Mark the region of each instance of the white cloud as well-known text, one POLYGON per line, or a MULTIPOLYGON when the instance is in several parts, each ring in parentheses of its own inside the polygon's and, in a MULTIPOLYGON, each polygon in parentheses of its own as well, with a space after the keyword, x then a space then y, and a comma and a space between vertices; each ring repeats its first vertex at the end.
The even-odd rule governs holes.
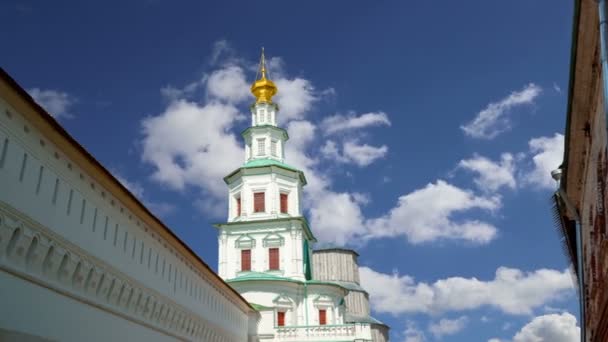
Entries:
POLYGON ((531 83, 525 86, 521 91, 514 91, 508 96, 496 102, 489 103, 487 107, 480 111, 472 121, 461 127, 465 134, 473 138, 492 139, 501 133, 511 128, 511 119, 507 116, 510 110, 518 106, 530 104, 534 104, 535 99, 539 96, 542 90, 538 85, 531 83))
POLYGON ((54 90, 43 90, 39 88, 33 88, 28 90, 28 92, 36 102, 48 112, 52 116, 57 119, 62 118, 71 118, 72 116, 69 112, 69 108, 76 102, 75 98, 65 92, 54 90))
POLYGON ((237 109, 233 105, 212 101, 204 105, 185 100, 175 100, 159 115, 145 118, 142 122, 143 139, 142 144, 143 150, 142 159, 154 167, 152 178, 176 190, 183 190, 188 186, 193 186, 206 193, 205 201, 224 201, 226 190, 225 185, 222 180, 227 173, 237 168, 243 161, 244 151, 236 137, 230 130, 232 126, 240 115, 237 109))
POLYGON ((210 96, 214 98, 226 101, 229 103, 236 104, 248 99, 253 101, 253 97, 248 89, 249 85, 245 78, 245 75, 243 69, 237 66, 226 66, 228 67, 213 71, 208 78, 207 90, 210 96))
POLYGON ((532 170, 524 174, 524 182, 543 188, 554 189, 556 184, 551 175, 551 172, 559 167, 563 160, 564 148, 564 135, 557 133, 552 137, 542 137, 531 139, 529 142, 530 153, 532 157, 533 166, 532 170))
POLYGON ((234 50, 230 44, 227 40, 222 39, 215 42, 212 48, 211 56, 209 60, 210 64, 215 65, 219 61, 221 57, 225 59, 228 59, 230 64, 232 61, 230 55, 234 54, 234 50))
POLYGON ((338 192, 331 190, 331 180, 322 170, 318 170, 319 164, 319 159, 308 152, 313 143, 317 127, 309 121, 302 120, 298 121, 291 121, 286 127, 291 140, 286 146, 286 151, 287 162, 305 172, 308 183, 304 190, 305 202, 310 212, 310 220, 318 239, 323 243, 336 243, 342 245, 354 237, 363 234, 365 227, 363 223, 364 218, 360 207, 369 200, 364 196, 358 193, 338 192))
POLYGON ((455 319, 442 319, 435 323, 430 323, 428 330, 437 340, 444 336, 456 334, 464 329, 468 323, 468 319, 465 315, 455 319))
POLYGON ((361 144, 353 140, 343 142, 341 153, 338 146, 333 140, 328 140, 320 149, 321 154, 327 159, 330 159, 336 162, 345 163, 351 163, 361 167, 367 166, 379 159, 385 157, 388 151, 388 147, 384 145, 377 147, 366 144, 361 144))
POLYGON ((361 167, 369 165, 379 158, 383 158, 388 152, 388 147, 384 145, 377 147, 366 144, 359 144, 355 141, 346 141, 343 146, 344 156, 355 163, 357 165, 361 167))
POLYGON ((424 334, 417 326, 414 321, 407 321, 405 330, 403 332, 404 342, 424 342, 426 339, 424 334))
MULTIPOLYGON (((514 342, 580 342, 580 329, 577 325, 577 321, 576 317, 569 313, 565 312, 561 314, 549 314, 536 317, 519 331, 515 335, 511 341, 514 342)), ((487 342, 509 342, 506 340, 502 340, 494 338, 487 342)))
POLYGON ((284 124, 291 120, 298 120, 304 118, 305 115, 319 99, 310 81, 298 77, 291 79, 280 77, 274 81, 279 90, 273 101, 279 104, 280 111, 277 115, 277 118, 279 125, 284 124))
POLYGON ((569 270, 560 271, 548 269, 540 269, 530 272, 525 272, 518 269, 503 267, 497 268, 494 279, 484 281, 474 278, 452 277, 438 280, 433 283, 417 282, 411 276, 405 275, 379 273, 367 267, 360 267, 361 285, 370 292, 370 299, 372 307, 375 311, 394 314, 413 313, 422 313, 433 314, 454 311, 474 310, 485 306, 494 308, 508 314, 521 315, 527 315, 532 313, 534 309, 541 307, 547 303, 564 297, 574 292, 569 270))
POLYGON ((310 218, 316 234, 320 241, 325 242, 329 242, 340 245, 344 245, 355 237, 362 235, 365 231, 365 227, 363 223, 364 217, 361 211, 361 198, 352 193, 338 193, 327 190, 317 196, 314 203, 310 209, 310 218))
POLYGON ((466 212, 477 209, 491 211, 498 209, 501 205, 499 197, 478 196, 470 191, 459 188, 442 180, 438 180, 408 194, 401 196, 396 206, 380 218, 373 219, 368 222, 368 229, 367 238, 403 236, 407 237, 408 241, 414 244, 433 241, 440 239, 450 239, 463 240, 481 244, 487 243, 496 237, 497 229, 489 223, 473 219, 456 219, 452 216, 458 213, 466 212))
POLYGON ((488 192, 493 192, 503 187, 514 189, 517 185, 515 177, 515 163, 513 155, 509 153, 502 153, 500 161, 496 162, 482 156, 476 155, 469 159, 461 160, 457 166, 461 168, 477 173, 474 179, 475 184, 483 191, 488 192))
POLYGON ((390 127, 391 123, 386 113, 382 112, 371 112, 357 116, 353 114, 347 115, 334 115, 326 118, 322 121, 321 126, 325 134, 333 134, 338 132, 359 129, 368 127, 385 125, 390 127))
POLYGON ((553 88, 557 93, 561 94, 562 92, 562 90, 557 83, 554 82, 553 84, 553 88))

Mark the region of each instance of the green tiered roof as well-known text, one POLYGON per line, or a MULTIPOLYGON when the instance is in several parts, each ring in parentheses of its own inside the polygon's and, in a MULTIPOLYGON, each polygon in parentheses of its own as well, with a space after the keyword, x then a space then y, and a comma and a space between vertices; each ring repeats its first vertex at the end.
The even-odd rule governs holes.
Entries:
POLYGON ((279 161, 275 159, 267 158, 261 158, 259 159, 253 159, 249 161, 243 165, 239 168, 229 174, 228 176, 224 177, 224 181, 227 183, 228 178, 235 174, 239 171, 243 169, 249 169, 275 166, 286 170, 298 173, 300 178, 305 186, 307 182, 303 172, 294 167, 279 161))
POLYGON ((271 165, 277 166, 296 172, 302 172, 296 168, 286 164, 274 159, 266 158, 262 158, 260 159, 255 159, 251 160, 243 165, 242 168, 254 168, 258 167, 273 166, 271 165))

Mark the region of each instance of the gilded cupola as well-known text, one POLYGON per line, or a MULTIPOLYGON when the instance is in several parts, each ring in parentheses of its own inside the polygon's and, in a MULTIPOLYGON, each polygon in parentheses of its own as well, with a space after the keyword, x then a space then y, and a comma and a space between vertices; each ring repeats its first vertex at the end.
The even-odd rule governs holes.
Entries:
POLYGON ((256 103, 272 103, 272 97, 276 94, 278 90, 275 84, 271 80, 267 78, 267 70, 265 61, 264 48, 262 48, 262 52, 258 72, 256 78, 254 82, 251 87, 251 91, 256 98, 256 103))

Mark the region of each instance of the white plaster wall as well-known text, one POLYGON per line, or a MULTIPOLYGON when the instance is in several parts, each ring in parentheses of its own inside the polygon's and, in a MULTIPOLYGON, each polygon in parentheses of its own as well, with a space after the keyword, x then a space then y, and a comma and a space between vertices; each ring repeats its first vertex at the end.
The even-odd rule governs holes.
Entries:
POLYGON ((292 216, 293 217, 301 216, 300 198, 301 186, 299 179, 290 176, 284 171, 277 168, 273 168, 276 172, 270 173, 260 171, 260 174, 245 175, 240 179, 235 181, 229 185, 229 210, 228 222, 239 221, 260 220, 292 216), (256 213, 254 210, 254 205, 253 194, 257 192, 265 192, 265 211, 256 213), (280 193, 288 193, 288 212, 285 214, 280 212, 280 193), (241 217, 237 216, 237 209, 236 198, 241 198, 241 217))
MULTIPOLYGON (((246 282, 237 282, 230 284, 236 289, 250 302, 270 307, 277 308, 279 307, 275 300, 280 296, 289 298, 293 305, 291 309, 286 312, 286 326, 319 325, 319 320, 318 312, 319 308, 327 309, 327 324, 344 324, 344 315, 339 304, 346 291, 337 287, 328 285, 308 285, 305 289, 303 284, 284 282, 248 281, 246 282), (322 305, 315 301, 320 295, 329 299, 329 307, 322 305)), ((266 327, 270 326, 276 327, 274 311, 271 316, 267 315, 263 315, 259 324, 266 327)))
POLYGON ((279 246, 279 263, 280 271, 270 271, 270 273, 291 278, 302 280, 304 279, 303 259, 303 229, 299 221, 284 221, 282 222, 258 222, 247 223, 239 227, 233 227, 221 231, 219 236, 220 248, 220 276, 225 279, 231 279, 237 277, 241 271, 241 248, 236 248, 236 243, 239 238, 246 236, 255 239, 255 247, 246 249, 251 249, 251 271, 258 272, 267 272, 269 264, 269 247, 264 247, 263 241, 265 237, 274 234, 281 236, 284 242, 283 246, 279 246))
POLYGON ((0 200, 38 222, 75 245, 79 246, 95 257, 103 261, 132 279, 147 286, 212 323, 247 338, 248 316, 226 297, 216 288, 181 255, 104 189, 38 132, 4 101, 0 100, 0 200))
POLYGON ((14 276, 0 270, 0 282, 1 286, 0 299, 3 308, 0 312, 0 328, 44 337, 50 340, 61 341, 124 341, 128 340, 151 341, 174 341, 176 338, 150 328, 125 319, 121 317, 95 307, 87 305, 30 282, 14 276))

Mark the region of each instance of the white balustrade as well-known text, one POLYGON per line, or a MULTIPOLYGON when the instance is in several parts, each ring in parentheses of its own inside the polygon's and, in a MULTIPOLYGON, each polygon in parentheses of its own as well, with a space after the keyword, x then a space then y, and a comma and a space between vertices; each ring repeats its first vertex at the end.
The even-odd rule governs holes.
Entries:
POLYGON ((276 327, 276 333, 279 341, 317 341, 321 338, 328 341, 335 340, 354 339, 369 340, 371 335, 370 324, 343 324, 341 325, 327 325, 305 326, 294 326, 276 327))

